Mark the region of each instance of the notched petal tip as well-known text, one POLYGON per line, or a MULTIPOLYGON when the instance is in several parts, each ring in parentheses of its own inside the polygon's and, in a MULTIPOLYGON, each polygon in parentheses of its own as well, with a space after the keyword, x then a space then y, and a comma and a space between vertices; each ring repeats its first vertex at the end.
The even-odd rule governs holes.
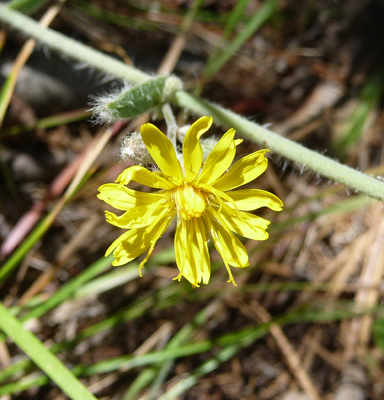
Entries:
POLYGON ((142 136, 145 135, 152 135, 156 136, 160 134, 164 136, 166 136, 160 129, 153 124, 151 123, 146 123, 140 126, 140 133, 142 136))
POLYGON ((283 202, 280 198, 276 196, 276 202, 278 199, 278 203, 280 204, 275 204, 275 208, 273 210, 278 212, 283 210, 284 206, 285 206, 283 202))
POLYGON ((196 125, 195 126, 197 127, 198 125, 201 130, 204 126, 205 126, 207 130, 210 128, 213 123, 213 117, 211 116, 201 116, 192 126, 196 125))
POLYGON ((116 178, 115 183, 117 183, 121 185, 128 185, 131 179, 130 180, 132 173, 131 175, 130 169, 132 167, 130 167, 128 168, 127 168, 119 174, 120 175, 116 178))
POLYGON ((201 136, 211 127, 213 121, 212 117, 207 117, 205 116, 200 118, 195 122, 191 126, 188 131, 185 137, 183 144, 183 155, 186 178, 187 182, 192 182, 198 174, 201 168, 203 159, 203 152, 200 141, 201 136))

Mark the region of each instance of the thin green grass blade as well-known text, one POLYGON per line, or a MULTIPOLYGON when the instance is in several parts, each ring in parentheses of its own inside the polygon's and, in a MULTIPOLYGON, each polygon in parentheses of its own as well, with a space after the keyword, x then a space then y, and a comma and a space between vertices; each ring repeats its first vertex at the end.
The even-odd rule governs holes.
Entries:
POLYGON ((0 282, 2 282, 18 265, 35 244, 46 232, 54 221, 57 215, 61 210, 62 206, 71 199, 88 179, 92 176, 93 173, 91 164, 86 172, 81 170, 82 174, 77 181, 76 176, 66 191, 61 199, 57 202, 55 206, 46 217, 41 220, 34 229, 24 241, 13 253, 0 269, 0 282))
POLYGON ((313 221, 318 218, 328 215, 337 214, 348 213, 360 209, 369 205, 373 204, 374 200, 364 195, 358 195, 346 199, 342 201, 337 204, 327 207, 317 212, 310 212, 300 217, 292 218, 282 222, 277 222, 272 225, 269 229, 269 233, 278 232, 299 223, 307 221, 313 221))
MULTIPOLYGON (((183 378, 175 385, 169 390, 156 400, 172 400, 177 398, 188 390, 196 384, 202 376, 214 371, 220 366, 220 364, 232 358, 241 349, 240 345, 235 344, 224 349, 219 352, 216 357, 212 358, 203 364, 187 377, 183 378)), ((264 335, 260 332, 260 337, 264 335)))
POLYGON ((49 1, 47 0, 11 0, 8 4, 10 8, 16 9, 24 13, 28 14, 38 10, 43 5, 49 1))
MULTIPOLYGON (((128 266, 124 266, 113 270, 110 272, 98 278, 92 280, 92 281, 81 287, 78 287, 76 291, 75 298, 86 297, 86 296, 99 294, 117 287, 125 284, 139 277, 138 268, 139 264, 135 262, 131 262, 128 266)), ((108 258, 111 259, 110 255, 108 258)))
POLYGON ((3 120, 11 98, 13 91, 13 77, 12 72, 5 80, 1 88, 0 93, 0 127, 2 126, 3 120))
MULTIPOLYGON (((164 288, 154 294, 153 298, 149 298, 145 296, 122 310, 120 310, 105 320, 83 329, 71 342, 55 343, 50 349, 51 353, 55 354, 65 349, 71 348, 84 339, 92 336, 107 329, 112 328, 121 323, 139 318, 151 309, 161 309, 175 305, 180 297, 179 294, 184 291, 181 285, 173 286, 164 288)), ((15 374, 32 367, 32 363, 28 360, 21 360, 0 372, 0 382, 1 382, 15 374)), ((81 369, 79 373, 83 370, 81 369)))
POLYGON ((228 19, 223 35, 223 39, 227 39, 231 33, 232 33, 236 26, 240 21, 245 11, 248 4, 249 4, 250 0, 238 0, 235 4, 234 10, 233 10, 228 19))
MULTIPOLYGON (((326 320, 331 321, 351 317, 354 312, 351 304, 346 307, 343 306, 338 309, 327 311, 322 310, 318 307, 304 311, 295 311, 282 317, 278 318, 273 322, 261 325, 255 328, 246 329, 241 332, 222 336, 217 343, 223 344, 227 343, 225 348, 219 351, 217 355, 204 363, 193 372, 181 380, 169 390, 156 400, 172 400, 179 397, 196 384, 201 377, 215 370, 224 362, 230 359, 242 349, 248 346, 267 334, 272 323, 282 325, 294 322, 299 322, 298 319, 302 318, 301 322, 322 322, 326 320)), ((365 310, 369 313, 374 312, 374 310, 365 310)), ((376 311, 383 312, 377 309, 376 311)))
MULTIPOLYGON (((16 374, 22 371, 24 371, 32 365, 31 361, 28 359, 24 359, 19 361, 0 371, 0 382, 2 382, 6 380, 16 374)), ((5 385, 0 385, 0 391, 4 386, 5 385)))
POLYGON ((346 135, 338 139, 336 139, 333 145, 334 149, 339 158, 343 159, 347 150, 359 141, 364 133, 367 120, 371 113, 378 104, 384 92, 384 77, 382 73, 381 74, 377 74, 367 81, 362 90, 358 105, 354 111, 350 122, 346 131, 346 135))
MULTIPOLYGON (((209 360, 200 367, 195 370, 194 375, 187 377, 185 382, 180 386, 179 391, 184 387, 184 391, 191 387, 197 382, 199 377, 216 369, 220 363, 228 360, 241 349, 250 345, 269 332, 270 326, 274 323, 282 326, 287 324, 307 322, 308 323, 325 323, 370 314, 379 317, 383 316, 383 307, 379 307, 357 311, 352 302, 339 303, 334 304, 324 303, 320 303, 313 307, 305 306, 294 310, 289 313, 279 317, 269 323, 263 324, 256 327, 246 328, 240 331, 232 332, 221 336, 213 340, 207 340, 195 343, 188 344, 175 349, 167 349, 138 356, 124 356, 102 361, 92 366, 88 367, 80 365, 77 366, 71 371, 76 375, 88 376, 103 373, 113 372, 122 368, 126 371, 130 369, 142 366, 161 363, 190 355, 209 351, 216 347, 221 348, 217 356, 209 360)), ((36 377, 36 380, 30 382, 30 387, 38 386, 40 377, 36 377)), ((7 394, 13 394, 8 391, 7 394)))
POLYGON ((217 73, 245 42, 248 39, 268 21, 274 15, 279 0, 266 0, 258 11, 249 21, 244 28, 223 51, 222 53, 208 63, 205 72, 206 76, 211 76, 217 73))
POLYGON ((21 392, 27 390, 32 387, 36 387, 43 386, 49 383, 49 378, 46 376, 38 373, 34 373, 26 377, 20 379, 14 382, 0 386, 0 396, 10 395, 21 392))
POLYGON ((82 290, 84 284, 104 272, 110 267, 113 260, 113 255, 101 258, 90 266, 69 282, 64 285, 51 297, 46 301, 29 312, 26 316, 22 318, 23 322, 33 318, 38 318, 70 298, 76 291, 82 290))
POLYGON ((373 325, 372 331, 373 333, 373 339, 375 344, 381 351, 384 355, 384 319, 382 318, 378 318, 380 319, 376 319, 373 325))
POLYGON ((3 265, 0 269, 0 282, 4 280, 17 266, 20 263, 27 253, 34 245, 44 234, 49 227, 49 215, 40 222, 32 232, 20 246, 14 252, 11 256, 3 265))
POLYGON ((34 362, 37 365, 73 400, 97 400, 76 377, 30 332, 24 329, 21 322, 11 315, 7 309, 0 303, 0 327, 34 362))
MULTIPOLYGON (((174 336, 170 341, 166 348, 170 349, 182 346, 190 340, 197 327, 204 325, 216 310, 221 301, 215 300, 206 307, 197 313, 192 322, 185 325, 174 336)), ((156 376, 153 381, 148 394, 145 400, 155 400, 158 398, 160 389, 174 365, 175 361, 174 360, 170 360, 163 363, 159 369, 156 376)))
POLYGON ((135 380, 130 387, 126 392, 123 397, 122 400, 134 400, 138 399, 138 397, 141 391, 145 389, 148 385, 154 378, 156 376, 157 370, 158 369, 152 368, 148 368, 144 370, 143 370, 135 380))
POLYGON ((43 118, 32 124, 12 126, 12 127, 5 129, 0 133, 0 138, 4 138, 10 136, 15 135, 33 130, 39 129, 43 129, 55 127, 62 125, 80 121, 86 119, 90 117, 92 113, 86 109, 79 109, 54 115, 49 117, 43 118))
POLYGON ((143 30, 150 31, 157 30, 162 28, 159 23, 158 25, 149 21, 135 17, 123 16, 101 8, 95 6, 87 2, 83 1, 75 1, 74 6, 85 12, 91 16, 98 19, 105 21, 114 25, 125 27, 132 28, 136 30, 143 30))
MULTIPOLYGON (((96 276, 100 274, 110 267, 113 260, 113 255, 108 257, 100 259, 91 265, 76 277, 61 287, 54 295, 44 302, 38 305, 20 319, 25 322, 33 318, 38 318, 65 301, 74 293, 79 289, 87 282, 96 276)), ((16 310, 13 308, 9 310, 12 314, 16 311, 20 312, 21 309, 16 310)), ((4 341, 5 337, 4 335, 0 334, 0 342, 4 341)), ((0 376, 1 378, 1 371, 0 376)))

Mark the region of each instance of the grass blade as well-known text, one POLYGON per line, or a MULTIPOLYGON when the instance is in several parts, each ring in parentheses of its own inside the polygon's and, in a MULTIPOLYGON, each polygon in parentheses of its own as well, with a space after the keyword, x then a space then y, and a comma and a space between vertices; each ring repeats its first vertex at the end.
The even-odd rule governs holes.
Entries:
POLYGON ((0 328, 43 370, 72 400, 97 400, 76 377, 42 344, 32 333, 24 329, 21 322, 11 315, 7 309, 0 303, 0 328))
POLYGON ((236 52, 244 43, 247 39, 251 36, 259 29, 268 21, 275 11, 277 4, 279 0, 267 0, 259 10, 255 14, 250 20, 244 28, 235 38, 225 49, 219 56, 214 59, 207 65, 206 72, 206 76, 211 76, 218 72, 225 64, 236 52))

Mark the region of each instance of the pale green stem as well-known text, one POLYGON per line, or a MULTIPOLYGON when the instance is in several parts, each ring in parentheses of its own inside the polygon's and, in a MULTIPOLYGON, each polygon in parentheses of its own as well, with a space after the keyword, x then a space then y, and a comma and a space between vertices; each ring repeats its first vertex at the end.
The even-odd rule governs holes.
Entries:
POLYGON ((173 113, 172 109, 169 103, 165 103, 162 107, 162 109, 163 115, 167 125, 167 135, 170 140, 172 142, 177 154, 176 141, 176 137, 178 128, 175 117, 173 113))
POLYGON ((13 27, 34 38, 44 44, 50 47, 68 55, 84 63, 89 67, 98 69, 121 79, 128 80, 133 83, 142 83, 151 77, 150 75, 127 65, 111 57, 107 56, 102 53, 50 29, 43 28, 34 20, 17 11, 11 9, 5 4, 0 4, 0 20, 8 23, 13 27))
POLYGON ((245 138, 257 143, 263 148, 269 149, 285 157, 303 168, 312 170, 319 174, 328 178, 333 181, 341 183, 358 192, 364 193, 371 197, 384 201, 384 184, 376 179, 307 148, 280 135, 235 113, 210 102, 199 99, 185 92, 178 92, 176 95, 176 101, 179 106, 188 110, 188 109, 199 115, 209 115, 213 117, 215 123, 221 125, 226 128, 234 128, 245 138))
MULTIPOLYGON (((384 199, 384 183, 320 154, 310 150, 232 112, 209 102, 197 99, 185 92, 181 91, 176 94, 175 103, 182 108, 189 110, 196 115, 212 115, 216 123, 226 127, 235 127, 241 136, 258 143, 262 147, 270 149, 295 163, 312 170, 336 182, 342 183, 355 190, 366 194, 371 197, 382 200, 384 199)), ((18 12, 11 10, 4 4, 0 4, 0 19, 9 23, 16 28, 45 44, 64 53, 68 56, 84 62, 89 66, 103 71, 120 78, 136 83, 141 83, 150 78, 150 76, 121 62, 90 48, 48 28, 42 28, 38 23, 18 12)))

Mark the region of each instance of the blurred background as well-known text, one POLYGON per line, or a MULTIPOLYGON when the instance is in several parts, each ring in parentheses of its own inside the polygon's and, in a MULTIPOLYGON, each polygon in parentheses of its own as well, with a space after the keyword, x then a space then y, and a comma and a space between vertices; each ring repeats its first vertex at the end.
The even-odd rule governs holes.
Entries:
MULTIPOLYGON (((250 186, 270 191, 282 198, 286 208, 279 214, 262 209, 257 214, 271 220, 270 239, 264 242, 246 241, 251 266, 233 272, 238 287, 226 283, 227 273, 214 249, 211 253, 213 273, 209 284, 193 290, 188 282, 171 280, 177 275, 173 246, 174 229, 169 229, 157 245, 140 279, 136 262, 112 269, 111 258, 104 259, 105 250, 123 231, 104 222, 105 204, 97 199, 97 187, 114 179, 131 163, 118 157, 123 136, 137 130, 151 115, 105 128, 90 118, 93 98, 122 86, 122 82, 61 55, 39 42, 18 75, 14 92, 7 85, 7 76, 16 74, 15 61, 23 53, 26 36, 2 24, 0 32, 0 78, 3 112, 0 116, 0 236, 1 240, 0 299, 80 378, 99 399, 197 399, 201 400, 312 399, 382 399, 384 395, 383 353, 384 349, 383 289, 384 249, 384 206, 272 153, 268 170, 250 186), (70 192, 64 192, 76 175, 78 180, 70 192), (98 151, 95 147, 102 139, 108 138, 98 151)), ((383 101, 384 77, 384 2, 380 0, 267 0, 141 1, 137 0, 67 1, 57 3, 49 1, 16 1, 15 7, 37 20, 54 7, 58 13, 50 24, 51 28, 151 74, 173 72, 183 80, 186 90, 236 112, 314 150, 381 179, 384 174, 383 101)), ((0 341, 0 399, 65 399, 63 394, 12 342, 0 341)), ((237 148, 238 158, 260 148, 247 140, 237 148)), ((196 117, 175 108, 180 125, 191 123, 196 117)), ((224 131, 214 126, 209 134, 220 138, 224 131)), ((160 119, 154 122, 165 132, 165 123, 160 119)))

